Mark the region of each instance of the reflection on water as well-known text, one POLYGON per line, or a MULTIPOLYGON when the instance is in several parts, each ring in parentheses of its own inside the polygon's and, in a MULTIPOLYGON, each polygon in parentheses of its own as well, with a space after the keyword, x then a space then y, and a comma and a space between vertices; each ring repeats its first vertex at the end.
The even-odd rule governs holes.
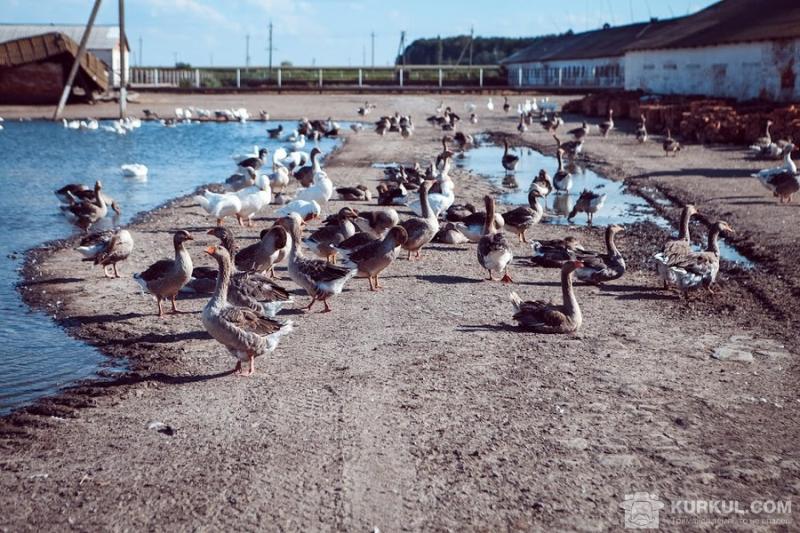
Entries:
MULTIPOLYGON (((42 313, 28 311, 15 290, 23 251, 45 241, 67 236, 76 231, 60 212, 54 191, 66 183, 80 182, 92 185, 97 178, 102 180, 105 191, 122 205, 123 215, 116 221, 106 220, 102 226, 128 222, 134 214, 154 207, 173 197, 189 193, 203 183, 224 181, 235 169, 232 155, 252 152, 254 143, 272 149, 288 143, 266 139, 265 128, 276 126, 274 122, 183 124, 168 129, 153 121, 123 136, 100 130, 67 130, 59 123, 40 121, 17 122, 6 120, 0 138, 0 178, 4 194, 0 195, 0 222, 4 230, 4 239, 0 240, 0 255, 10 258, 0 264, 0 330, 3 334, 3 343, 0 347, 0 413, 6 412, 13 406, 33 400, 78 379, 92 376, 106 360, 98 351, 69 337, 42 313), (122 177, 120 165, 139 162, 149 168, 147 180, 122 177)), ((101 272, 88 266, 79 277, 101 277, 101 272)), ((325 139, 319 144, 326 153, 336 146, 336 140, 325 139)), ((297 123, 284 122, 284 131, 292 131, 297 123)))
MULTIPOLYGON (((582 190, 587 189, 607 196, 604 206, 593 218, 595 226, 605 226, 611 224, 629 224, 647 220, 667 229, 672 229, 671 224, 657 213, 644 198, 628 192, 623 183, 607 179, 590 170, 574 164, 568 164, 566 169, 572 173, 573 187, 568 194, 550 194, 546 200, 547 217, 542 222, 563 225, 570 224, 567 217, 582 190)), ((519 156, 519 164, 513 174, 507 174, 501 163, 504 148, 485 143, 466 152, 464 157, 456 160, 457 165, 479 175, 485 176, 495 185, 509 190, 501 196, 503 202, 515 205, 527 205, 530 184, 541 169, 545 169, 551 178, 558 168, 557 159, 529 148, 517 148, 514 153, 519 156)), ((743 256, 722 239, 720 245, 722 258, 736 263, 745 268, 754 268, 754 263, 743 256)), ((583 222, 585 218, 580 216, 572 222, 583 222)))

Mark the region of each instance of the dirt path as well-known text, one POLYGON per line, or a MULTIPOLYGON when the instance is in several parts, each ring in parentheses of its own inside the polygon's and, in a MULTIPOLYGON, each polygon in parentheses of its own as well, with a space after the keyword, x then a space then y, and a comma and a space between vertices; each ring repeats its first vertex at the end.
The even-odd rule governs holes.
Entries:
MULTIPOLYGON (((744 320, 723 294, 686 304, 662 293, 644 261, 665 236, 639 225, 625 232, 619 245, 633 265, 626 277, 603 288, 578 288, 586 323, 577 336, 539 336, 512 327, 508 286, 481 281, 473 246, 430 246, 419 263, 399 260, 388 269, 383 293, 369 293, 364 279, 353 280, 328 314, 285 314, 297 325, 272 358, 257 361, 257 375, 247 380, 228 374, 234 362, 203 330, 198 317, 205 299, 181 300, 188 314, 157 320, 155 306, 128 277, 107 282, 66 248, 36 253, 26 297, 40 307, 62 302, 54 312, 69 332, 109 353, 129 357, 134 371, 124 379, 80 387, 1 420, 0 527, 5 530, 220 530, 224 529, 309 530, 608 530, 622 527, 624 495, 645 490, 663 499, 787 500, 800 491, 796 341, 782 346, 768 319, 744 320), (753 354, 753 363, 722 362, 710 356, 719 348, 753 354), (152 420, 170 425, 172 436, 147 428, 152 420)), ((380 175, 371 162, 430 158, 441 134, 420 122, 439 102, 434 98, 381 97, 379 111, 411 110, 420 124, 412 140, 352 134, 326 168, 336 184, 370 183, 380 175)), ((171 252, 170 231, 185 227, 197 237, 191 251, 197 263, 209 262, 200 251, 213 240, 204 233, 210 221, 190 199, 182 199, 150 214, 131 227, 138 249, 124 268, 126 275, 171 252)), ((247 104, 288 118, 303 114, 352 119, 359 96, 345 97, 268 97, 247 104)), ((516 262, 514 289, 527 298, 560 298, 557 272, 530 268, 516 262)), ((459 199, 475 202, 492 189, 482 180, 459 170, 454 172, 459 199)), ((599 248, 601 230, 541 226, 532 231, 536 237, 553 238, 573 233, 599 248)), ((675 169, 713 157, 700 148, 690 148, 683 159, 658 164, 675 169)), ((471 130, 513 131, 513 117, 488 118, 471 130)), ((648 162, 614 136, 609 142, 643 167, 648 162)), ((763 302, 743 291, 742 309, 763 311, 763 302)), ((730 207, 736 225, 746 226, 746 209, 730 207)), ((233 228, 244 241, 258 233, 233 228)), ((734 156, 715 150, 715 162, 734 156)), ((662 523, 677 516, 662 512, 662 523)), ((530 252, 517 246, 520 259, 530 252)))

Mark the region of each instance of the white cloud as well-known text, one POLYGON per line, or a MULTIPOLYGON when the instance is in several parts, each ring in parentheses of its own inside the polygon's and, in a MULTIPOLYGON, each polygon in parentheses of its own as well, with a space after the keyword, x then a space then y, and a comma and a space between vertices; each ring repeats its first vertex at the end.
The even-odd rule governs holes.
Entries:
POLYGON ((153 9, 153 13, 157 16, 159 12, 182 13, 188 13, 193 16, 221 26, 228 29, 237 29, 239 26, 215 8, 199 0, 145 0, 153 9))

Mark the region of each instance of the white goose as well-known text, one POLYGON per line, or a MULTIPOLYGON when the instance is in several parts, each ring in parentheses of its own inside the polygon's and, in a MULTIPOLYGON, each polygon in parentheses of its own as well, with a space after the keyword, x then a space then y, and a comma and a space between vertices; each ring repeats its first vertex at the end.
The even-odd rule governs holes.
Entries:
POLYGON ((221 225, 226 217, 235 216, 241 225, 243 225, 239 213, 242 207, 241 199, 234 193, 227 193, 219 194, 204 190, 202 195, 196 195, 194 198, 206 212, 216 219, 217 225, 221 225))
POLYGON ((321 209, 319 203, 315 201, 296 200, 296 199, 288 203, 276 211, 276 214, 282 217, 290 216, 291 213, 296 213, 305 221, 320 217, 321 209))
POLYGON ((270 204, 272 200, 272 194, 269 177, 262 175, 256 179, 255 184, 240 190, 235 193, 240 199, 241 204, 238 217, 240 221, 244 220, 249 227, 253 225, 252 218, 262 209, 270 204))
POLYGON ((327 204, 332 196, 334 188, 333 183, 327 175, 325 171, 321 169, 318 156, 313 159, 313 183, 310 187, 298 190, 296 197, 297 200, 314 201, 321 205, 327 204))

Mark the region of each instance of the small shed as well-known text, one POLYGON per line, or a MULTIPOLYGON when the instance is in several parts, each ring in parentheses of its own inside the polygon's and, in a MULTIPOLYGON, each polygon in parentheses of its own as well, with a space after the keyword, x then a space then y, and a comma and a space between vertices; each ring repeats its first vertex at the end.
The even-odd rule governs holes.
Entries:
MULTIPOLYGON (((121 68, 120 30, 118 25, 107 25, 95 24, 90 31, 86 49, 93 54, 105 64, 109 83, 115 87, 119 86, 121 68)), ((55 32, 65 35, 79 44, 86 26, 81 24, 24 24, 0 23, 0 43, 32 36, 55 32)), ((125 50, 126 66, 130 67, 129 48, 128 43, 125 43, 125 50)))
MULTIPOLYGON (((58 102, 65 83, 80 46, 66 35, 53 32, 0 43, 0 101, 16 104, 50 104, 58 102)), ((71 97, 86 100, 91 99, 95 93, 107 91, 108 79, 104 63, 88 51, 82 58, 75 80, 71 97)))

